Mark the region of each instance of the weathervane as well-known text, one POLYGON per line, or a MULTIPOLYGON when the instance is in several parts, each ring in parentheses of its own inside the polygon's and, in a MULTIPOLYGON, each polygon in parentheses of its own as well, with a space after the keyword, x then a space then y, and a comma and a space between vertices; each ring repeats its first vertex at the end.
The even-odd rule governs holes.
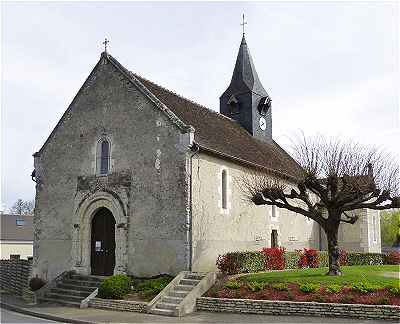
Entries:
POLYGON ((242 26, 243 30, 243 36, 245 33, 245 25, 247 25, 247 22, 245 22, 245 17, 243 13, 242 19, 242 23, 240 25, 242 26))
POLYGON ((107 46, 109 42, 109 41, 106 37, 105 40, 102 44, 104 44, 105 49, 105 53, 107 53, 107 46))

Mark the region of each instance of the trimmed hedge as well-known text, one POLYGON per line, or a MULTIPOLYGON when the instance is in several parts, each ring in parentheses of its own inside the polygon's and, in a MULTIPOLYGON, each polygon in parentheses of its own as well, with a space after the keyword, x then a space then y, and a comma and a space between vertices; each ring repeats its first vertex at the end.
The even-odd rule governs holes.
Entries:
MULTIPOLYGON (((265 253, 266 249, 262 251, 246 251, 230 252, 219 256, 216 263, 218 269, 222 272, 228 274, 248 273, 264 271, 268 270, 268 258, 265 253)), ((340 261, 341 265, 371 265, 392 264, 399 261, 399 255, 379 253, 348 253, 345 251, 341 250, 340 261)), ((284 252, 284 269, 295 269, 299 268, 299 261, 301 257, 302 251, 298 251, 294 252, 284 252)), ((327 251, 318 251, 318 267, 328 267, 329 256, 327 251)))

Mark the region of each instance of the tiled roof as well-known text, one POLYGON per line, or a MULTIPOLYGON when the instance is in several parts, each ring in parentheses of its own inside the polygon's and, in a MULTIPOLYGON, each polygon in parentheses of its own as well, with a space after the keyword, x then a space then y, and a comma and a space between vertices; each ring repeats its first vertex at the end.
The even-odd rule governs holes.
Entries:
MULTIPOLYGON (((158 85, 132 72, 127 72, 141 83, 150 92, 176 115, 181 120, 186 124, 195 127, 194 141, 200 148, 233 160, 258 167, 265 168, 271 171, 290 177, 297 177, 301 169, 297 163, 275 142, 268 143, 257 139, 253 137, 242 127, 235 121, 225 116, 196 103, 158 85)), ((109 55, 108 54, 110 61, 117 61, 109 55)))
POLYGON ((29 215, 18 215, 4 214, 0 214, 0 225, 1 229, 0 240, 13 241, 33 241, 33 216, 29 215), (18 227, 17 220, 19 220, 18 224, 20 224, 18 227), (19 221, 23 221, 23 223, 19 221))

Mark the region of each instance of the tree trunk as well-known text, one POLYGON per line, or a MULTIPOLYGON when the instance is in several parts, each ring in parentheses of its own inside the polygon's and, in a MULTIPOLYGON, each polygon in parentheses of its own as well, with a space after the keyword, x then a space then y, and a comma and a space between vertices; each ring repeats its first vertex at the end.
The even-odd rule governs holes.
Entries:
POLYGON ((329 262, 329 271, 326 275, 338 276, 342 275, 342 273, 340 269, 339 260, 340 251, 338 245, 338 231, 340 222, 336 222, 328 225, 325 229, 325 231, 327 235, 328 246, 329 262))

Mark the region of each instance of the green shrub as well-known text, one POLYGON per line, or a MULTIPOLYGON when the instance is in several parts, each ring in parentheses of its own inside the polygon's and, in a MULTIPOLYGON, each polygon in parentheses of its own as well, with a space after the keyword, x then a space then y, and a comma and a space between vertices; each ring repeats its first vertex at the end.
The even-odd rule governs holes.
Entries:
POLYGON ((368 282, 361 282, 353 284, 352 289, 352 290, 357 291, 364 294, 376 291, 377 290, 382 287, 370 283, 368 282))
POLYGON ((300 257, 300 256, 299 252, 286 252, 284 253, 286 269, 296 269, 298 268, 298 264, 300 257))
POLYGON ((241 283, 236 281, 231 281, 233 282, 227 282, 224 286, 226 287, 224 288, 233 289, 239 289, 241 287, 241 283))
POLYGON ((329 293, 334 294, 338 293, 342 290, 342 286, 337 284, 331 284, 327 286, 326 287, 326 291, 329 293))
POLYGON ((146 296, 155 295, 156 295, 160 292, 169 284, 172 279, 172 277, 168 276, 162 276, 160 277, 151 279, 147 279, 137 285, 134 290, 146 296))
POLYGON ((329 263, 329 255, 327 251, 320 251, 318 257, 319 263, 319 267, 328 267, 329 263))
POLYGON ((264 289, 265 283, 263 282, 252 281, 248 283, 248 286, 250 290, 254 292, 259 291, 264 289))
POLYGON ((393 286, 389 288, 389 291, 394 294, 396 295, 400 295, 400 287, 398 286, 393 286))
POLYGON ((273 285, 272 283, 272 288, 276 290, 283 291, 287 291, 288 289, 288 285, 285 283, 274 283, 273 285))
POLYGON ((390 301, 388 297, 383 297, 379 299, 378 299, 376 303, 379 305, 386 305, 390 304, 390 301))
POLYGON ((386 255, 381 253, 357 253, 351 252, 353 253, 348 253, 348 265, 382 265, 386 259, 386 255))
POLYGON ((119 275, 114 275, 104 280, 101 284, 99 288, 98 295, 100 298, 109 299, 119 299, 123 298, 126 294, 130 292, 132 283, 132 279, 126 275, 118 274, 119 275))
POLYGON ((233 274, 254 272, 265 271, 265 257, 261 251, 240 251, 238 252, 230 252, 219 256, 216 262, 217 267, 221 272, 229 274, 233 274))
POLYGON ((316 292, 320 290, 320 285, 316 283, 312 283, 308 282, 310 283, 301 283, 299 286, 300 291, 304 292, 305 293, 311 293, 316 292))

